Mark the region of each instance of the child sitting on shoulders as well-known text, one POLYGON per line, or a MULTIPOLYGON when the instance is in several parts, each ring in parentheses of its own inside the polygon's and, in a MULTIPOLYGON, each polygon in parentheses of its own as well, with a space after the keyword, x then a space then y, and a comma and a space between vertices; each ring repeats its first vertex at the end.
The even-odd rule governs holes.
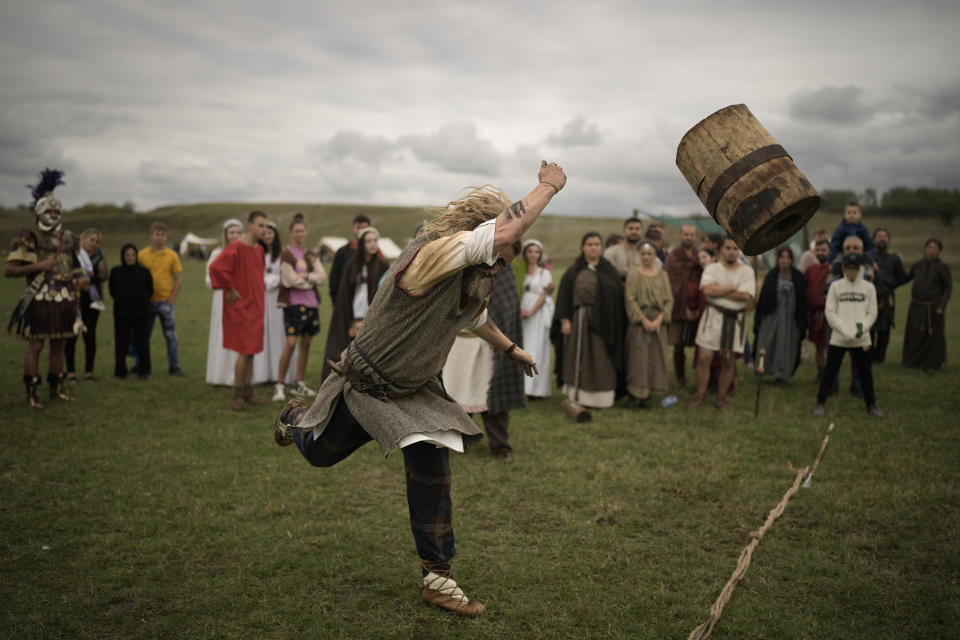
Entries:
POLYGON ((843 253, 842 248, 844 239, 852 234, 860 237, 863 242, 863 253, 875 258, 875 249, 872 237, 866 226, 861 221, 863 214, 858 204, 852 201, 846 205, 844 212, 844 221, 838 225, 831 238, 828 262, 832 263, 837 256, 843 253))

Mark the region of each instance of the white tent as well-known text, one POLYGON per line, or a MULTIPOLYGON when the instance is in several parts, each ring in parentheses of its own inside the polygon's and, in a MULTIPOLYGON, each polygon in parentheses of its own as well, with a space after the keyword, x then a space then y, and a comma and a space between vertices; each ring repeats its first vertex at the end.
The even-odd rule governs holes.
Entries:
MULTIPOLYGON (((348 244, 348 240, 342 237, 328 236, 323 236, 317 246, 317 249, 321 256, 326 255, 330 261, 333 255, 342 247, 348 244)), ((388 260, 394 260, 400 255, 401 249, 392 239, 381 236, 379 239, 379 245, 382 255, 388 260)))
POLYGON ((333 236, 323 236, 320 240, 317 246, 317 249, 324 248, 332 255, 344 245, 348 244, 348 240, 346 238, 333 236))
POLYGON ((185 256, 189 256, 192 250, 217 244, 219 239, 202 238, 190 232, 188 232, 181 241, 179 247, 180 255, 185 256))
POLYGON ((399 257, 401 250, 392 239, 385 237, 381 237, 378 242, 381 253, 387 260, 391 261, 399 257))

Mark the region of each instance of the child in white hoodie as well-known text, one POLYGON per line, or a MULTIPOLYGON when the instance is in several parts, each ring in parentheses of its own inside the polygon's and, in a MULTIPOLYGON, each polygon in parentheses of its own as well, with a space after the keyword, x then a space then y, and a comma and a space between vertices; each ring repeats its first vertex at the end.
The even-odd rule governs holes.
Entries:
POLYGON ((874 285, 864 280, 860 256, 848 253, 843 259, 843 278, 834 281, 830 286, 826 296, 825 317, 832 331, 828 348, 827 361, 821 380, 813 412, 813 416, 823 416, 825 412, 824 403, 838 373, 845 353, 849 352, 859 375, 868 413, 876 418, 884 418, 883 413, 876 404, 869 352, 871 343, 869 332, 877 317, 876 295, 874 285))

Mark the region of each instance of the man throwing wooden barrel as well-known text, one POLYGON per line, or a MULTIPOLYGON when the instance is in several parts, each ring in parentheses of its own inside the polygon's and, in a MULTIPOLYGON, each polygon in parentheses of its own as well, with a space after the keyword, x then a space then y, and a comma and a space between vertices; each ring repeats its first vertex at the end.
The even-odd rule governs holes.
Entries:
POLYGON ((356 336, 322 384, 310 409, 297 397, 288 402, 274 426, 274 437, 279 445, 295 444, 310 464, 322 467, 332 466, 369 441, 376 440, 385 456, 395 447, 400 447, 404 456, 411 527, 422 566, 422 600, 465 616, 479 616, 485 606, 469 598, 452 578, 450 562, 455 553, 452 520, 450 449, 461 453, 483 437, 478 428, 458 404, 447 397, 438 376, 458 332, 468 329, 514 360, 528 376, 539 372, 533 358, 508 339, 485 315, 494 274, 520 253, 520 240, 555 194, 565 185, 566 177, 559 165, 543 161, 538 174, 538 185, 522 200, 511 203, 502 191, 491 186, 476 188, 451 203, 409 243, 387 273, 356 336))

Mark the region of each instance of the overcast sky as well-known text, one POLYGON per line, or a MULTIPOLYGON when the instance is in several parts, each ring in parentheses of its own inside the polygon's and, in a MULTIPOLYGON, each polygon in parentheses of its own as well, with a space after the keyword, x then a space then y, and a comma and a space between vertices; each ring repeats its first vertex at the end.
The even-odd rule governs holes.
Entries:
POLYGON ((570 182, 547 212, 622 216, 637 208, 655 213, 686 213, 703 209, 675 165, 676 144, 688 129, 720 107, 744 102, 818 188, 885 189, 897 185, 960 188, 960 1, 680 2, 609 1, 499 2, 228 1, 12 0, 0 5, 0 202, 10 206, 30 199, 26 186, 45 165, 65 169, 67 185, 57 192, 67 207, 93 202, 134 202, 140 211, 165 204, 210 201, 337 202, 430 205, 448 202, 465 186, 493 182, 518 199, 534 186, 540 158, 556 161, 565 168, 570 182))

